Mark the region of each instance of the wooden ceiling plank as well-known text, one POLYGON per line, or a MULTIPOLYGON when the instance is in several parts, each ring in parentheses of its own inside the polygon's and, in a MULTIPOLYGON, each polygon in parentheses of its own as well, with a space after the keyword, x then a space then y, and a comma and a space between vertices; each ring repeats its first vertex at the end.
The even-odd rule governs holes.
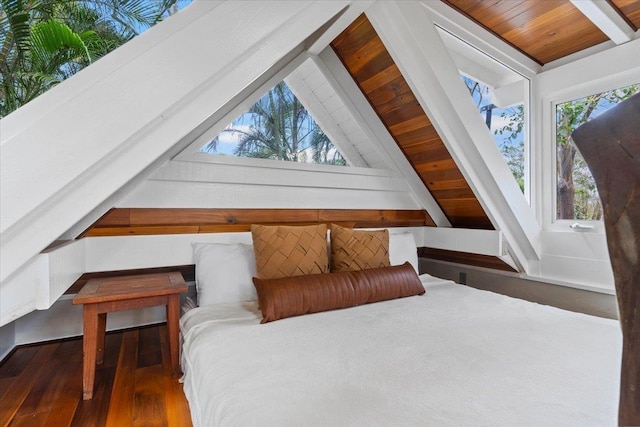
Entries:
MULTIPOLYGON (((348 58, 345 61, 348 67, 353 70, 353 72, 360 75, 367 71, 362 69, 368 65, 374 64, 378 65, 383 61, 373 61, 373 59, 380 55, 388 55, 385 49, 378 44, 372 41, 369 41, 363 45, 348 58)), ((391 61, 386 64, 388 68, 392 63, 391 61)), ((376 70, 376 73, 380 71, 382 70, 376 70)))
POLYGON ((415 146, 402 147, 405 154, 411 158, 413 162, 420 163, 449 159, 450 155, 447 149, 442 144, 434 145, 436 144, 430 145, 420 144, 415 146))
POLYGON ((568 0, 523 0, 519 1, 453 0, 442 0, 444 2, 541 64, 544 64, 607 41, 608 37, 568 0))
POLYGON ((402 108, 398 108, 387 112, 383 115, 379 115, 387 127, 391 127, 400 123, 402 123, 412 119, 424 113, 424 111, 417 100, 409 104, 405 104, 402 108))
POLYGON ((640 1, 636 0, 607 0, 607 2, 615 8, 618 12, 630 25, 634 31, 638 31, 640 28, 640 1))
POLYGON ((361 88, 364 93, 368 93, 376 88, 389 83, 394 80, 401 76, 400 71, 395 63, 376 74, 370 78, 365 80, 360 83, 361 88))
POLYGON ((398 78, 366 93, 368 100, 381 108, 380 114, 384 114, 384 112, 411 102, 415 102, 415 98, 406 82, 402 76, 399 76, 398 78))
POLYGON ((469 188, 468 184, 464 178, 461 177, 457 179, 444 180, 436 182, 432 182, 430 188, 433 191, 469 188))
POLYGON ((389 130, 396 135, 401 135, 408 132, 421 128, 428 127, 434 127, 429 119, 426 115, 419 115, 403 122, 396 124, 392 126, 389 126, 389 130))
POLYGON ((427 126, 416 129, 400 134, 394 134, 398 143, 402 148, 418 145, 425 145, 432 146, 443 145, 435 129, 431 126, 427 126))
POLYGON ((465 185, 464 187, 460 188, 456 188, 439 190, 435 190, 431 191, 433 195, 439 199, 448 199, 469 198, 474 197, 473 191, 469 187, 465 185))

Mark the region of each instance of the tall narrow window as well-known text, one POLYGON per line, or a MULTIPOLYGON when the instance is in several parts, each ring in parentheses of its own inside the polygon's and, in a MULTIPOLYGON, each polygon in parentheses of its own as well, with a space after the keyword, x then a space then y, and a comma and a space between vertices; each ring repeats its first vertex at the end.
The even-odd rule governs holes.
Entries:
POLYGON ((298 162, 340 165, 347 165, 346 161, 305 108, 285 83, 280 82, 255 103, 250 109, 235 120, 215 138, 203 146, 200 151, 205 153, 243 157, 269 159, 298 162))
POLYGON ((602 220, 602 208, 595 182, 584 160, 576 148, 571 138, 571 133, 582 124, 596 117, 621 101, 628 98, 639 91, 640 83, 558 104, 556 108, 556 150, 557 176, 556 215, 557 219, 582 220, 602 220))
POLYGON ((504 108, 498 107, 494 102, 493 88, 462 74, 462 78, 479 110, 497 145, 521 190, 525 192, 525 125, 524 104, 520 102, 504 108))

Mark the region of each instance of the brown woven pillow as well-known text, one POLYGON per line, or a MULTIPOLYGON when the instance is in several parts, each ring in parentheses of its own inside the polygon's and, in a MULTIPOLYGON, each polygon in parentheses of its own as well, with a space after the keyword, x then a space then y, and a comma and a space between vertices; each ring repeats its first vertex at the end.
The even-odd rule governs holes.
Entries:
POLYGON ((252 225, 251 228, 256 266, 256 276, 262 279, 270 279, 320 273, 325 273, 329 271, 326 235, 326 224, 308 226, 272 226, 252 225))
POLYGON ((390 266, 389 255, 389 235, 388 230, 371 231, 359 230, 354 230, 331 224, 331 272, 346 271, 353 271, 390 266))
POLYGON ((259 305, 263 316, 262 323, 299 315, 349 307, 391 299, 424 294, 425 290, 411 264, 407 262, 400 266, 387 267, 357 271, 350 271, 266 280, 255 278, 253 280, 257 292, 259 305))

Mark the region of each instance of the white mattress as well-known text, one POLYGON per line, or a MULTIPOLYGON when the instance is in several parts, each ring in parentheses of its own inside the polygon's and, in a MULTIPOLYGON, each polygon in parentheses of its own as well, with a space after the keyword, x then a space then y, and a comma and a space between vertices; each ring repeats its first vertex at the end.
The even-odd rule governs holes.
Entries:
POLYGON ((582 426, 616 426, 622 334, 616 321, 569 312, 459 285, 424 275, 425 295, 297 317, 260 325, 260 314, 254 304, 201 307, 190 311, 182 318, 184 387, 195 426, 582 426))

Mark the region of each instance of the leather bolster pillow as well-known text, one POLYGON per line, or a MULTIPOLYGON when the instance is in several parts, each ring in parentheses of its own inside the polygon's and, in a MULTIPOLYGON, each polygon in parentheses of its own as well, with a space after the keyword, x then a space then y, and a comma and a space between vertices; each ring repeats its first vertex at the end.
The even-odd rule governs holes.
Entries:
POLYGON ((410 296, 424 294, 425 290, 412 265, 407 262, 402 265, 361 270, 319 274, 272 279, 261 279, 254 277, 253 281, 257 292, 259 305, 263 316, 262 323, 294 316, 356 306, 364 304, 410 296))

